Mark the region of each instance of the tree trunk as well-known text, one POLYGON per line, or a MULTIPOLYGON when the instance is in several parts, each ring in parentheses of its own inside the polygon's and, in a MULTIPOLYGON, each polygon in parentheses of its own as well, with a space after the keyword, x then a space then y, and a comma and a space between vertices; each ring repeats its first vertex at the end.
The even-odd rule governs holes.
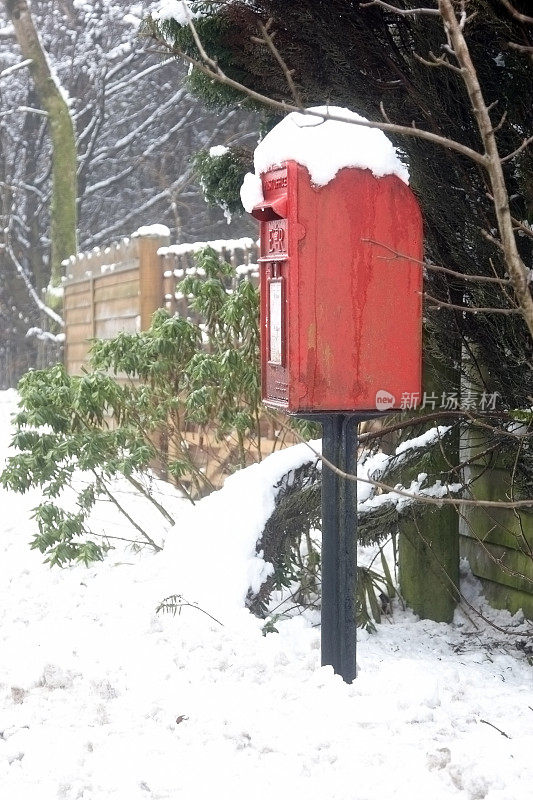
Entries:
POLYGON ((50 286, 59 286, 62 272, 61 262, 76 251, 76 233, 77 217, 76 206, 77 184, 76 176, 77 168, 77 151, 74 127, 67 102, 52 71, 33 21, 28 3, 24 0, 3 0, 5 8, 14 27, 15 33, 23 58, 31 60, 30 70, 38 97, 43 108, 47 112, 49 129, 52 146, 52 194, 50 214, 51 220, 51 247, 50 286))

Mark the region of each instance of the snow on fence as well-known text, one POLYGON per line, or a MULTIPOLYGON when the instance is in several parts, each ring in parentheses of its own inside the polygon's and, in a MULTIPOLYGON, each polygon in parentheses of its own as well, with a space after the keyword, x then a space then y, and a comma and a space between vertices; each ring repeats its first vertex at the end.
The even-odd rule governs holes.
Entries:
POLYGON ((187 243, 159 248, 158 253, 161 260, 161 267, 163 271, 163 281, 164 307, 171 313, 178 313, 184 316, 189 313, 187 299, 176 290, 176 284, 187 275, 198 275, 202 278, 203 272, 196 266, 195 255, 207 246, 211 247, 226 261, 232 264, 236 271, 236 282, 246 277, 258 283, 258 247, 252 238, 246 237, 241 239, 229 240, 217 240, 206 242, 187 243))
POLYGON ((193 256, 209 244, 226 260, 234 265, 240 277, 257 278, 257 246, 251 238, 189 243, 170 246, 168 232, 162 225, 141 228, 129 238, 125 238, 105 248, 95 248, 89 252, 70 257, 64 264, 66 271, 64 282, 65 363, 68 374, 79 375, 86 362, 91 340, 95 338, 111 338, 121 331, 132 332, 148 329, 153 312, 158 308, 164 307, 172 313, 188 314, 187 300, 176 291, 176 285, 185 274, 198 273, 193 256))

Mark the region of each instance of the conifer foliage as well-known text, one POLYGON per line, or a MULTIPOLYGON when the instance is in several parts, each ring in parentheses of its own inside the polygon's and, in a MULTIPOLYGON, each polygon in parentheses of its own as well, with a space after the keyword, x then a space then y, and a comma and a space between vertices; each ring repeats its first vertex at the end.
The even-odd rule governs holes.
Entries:
MULTIPOLYGON (((430 478, 448 484, 464 481, 466 496, 477 501, 488 491, 482 477, 496 469, 509 477, 508 488, 490 487, 488 496, 501 500, 529 498, 533 481, 532 437, 533 355, 531 303, 527 280, 533 264, 532 210, 533 206, 533 112, 530 99, 533 94, 533 25, 528 0, 419 3, 415 0, 369 1, 351 0, 302 0, 296 4, 278 0, 232 0, 219 4, 195 2, 195 25, 148 21, 147 31, 190 66, 190 87, 209 104, 225 109, 239 103, 261 111, 257 128, 273 125, 282 111, 327 104, 350 108, 372 120, 405 129, 386 131, 409 166, 411 187, 419 199, 425 223, 424 387, 428 401, 422 410, 406 405, 411 414, 389 420, 395 438, 414 438, 438 423, 453 426, 445 443, 432 441, 424 450, 433 450, 430 478), (444 147, 412 133, 414 128, 460 146, 444 147), (488 411, 482 400, 489 394, 497 400, 488 411), (450 18, 458 30, 462 43, 452 37, 450 18), (497 164, 499 190, 488 164, 497 164), (502 227, 502 208, 508 224, 502 227)), ((531 565, 531 550, 522 531, 531 528, 531 509, 525 508, 501 524, 500 532, 519 521, 513 545, 531 565)), ((448 506, 448 523, 430 534, 443 542, 458 541, 459 515, 448 506)), ((422 461, 420 451, 410 465, 402 464, 399 477, 404 488, 417 479, 422 461)), ((444 592, 458 577, 458 569, 444 580, 444 592)), ((395 470, 381 479, 391 487, 395 482, 395 470)), ((486 510, 486 529, 499 528, 486 510)), ((376 529, 391 522, 375 517, 376 529)), ((531 571, 522 578, 531 587, 531 571)))

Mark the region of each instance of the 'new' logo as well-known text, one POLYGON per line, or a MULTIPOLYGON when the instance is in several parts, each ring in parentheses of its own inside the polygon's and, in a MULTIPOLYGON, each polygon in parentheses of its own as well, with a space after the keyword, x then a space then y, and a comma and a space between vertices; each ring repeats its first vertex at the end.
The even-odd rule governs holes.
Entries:
POLYGON ((375 403, 377 410, 387 410, 394 407, 395 403, 395 396, 391 394, 385 390, 378 390, 376 394, 375 403))

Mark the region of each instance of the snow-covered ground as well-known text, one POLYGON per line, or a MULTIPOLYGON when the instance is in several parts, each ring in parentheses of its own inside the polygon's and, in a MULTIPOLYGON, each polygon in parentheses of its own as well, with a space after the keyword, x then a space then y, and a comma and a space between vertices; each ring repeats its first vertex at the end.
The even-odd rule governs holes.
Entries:
MULTIPOLYGON (((458 611, 454 626, 417 621, 413 615, 395 608, 393 619, 379 626, 375 636, 359 632, 359 678, 349 687, 320 664, 319 631, 315 620, 298 617, 277 624, 280 633, 261 636, 261 623, 242 608, 242 587, 259 575, 265 564, 250 557, 242 543, 227 546, 232 555, 230 581, 221 580, 219 537, 242 537, 254 503, 269 502, 253 477, 238 476, 231 490, 189 510, 182 501, 167 499, 179 521, 166 535, 167 545, 159 556, 118 547, 98 566, 50 570, 28 545, 33 529, 30 511, 39 497, 0 493, 0 799, 85 800, 259 800, 302 797, 306 800, 444 800, 531 800, 533 789, 533 672, 524 655, 513 648, 523 626, 520 618, 483 608, 486 615, 517 634, 502 634, 477 618, 475 627, 458 611), (224 625, 189 607, 176 617, 154 614, 157 603, 173 591, 199 603, 224 625)), ((15 393, 0 393, 0 462, 5 457, 15 393)), ((105 506, 98 511, 107 534, 128 536, 123 524, 105 506)), ((476 582, 467 577, 463 588, 474 605, 484 604, 476 582)), ((153 538, 165 538, 158 519, 151 526, 153 538)), ((128 508, 137 515, 145 513, 130 495, 128 508)))

